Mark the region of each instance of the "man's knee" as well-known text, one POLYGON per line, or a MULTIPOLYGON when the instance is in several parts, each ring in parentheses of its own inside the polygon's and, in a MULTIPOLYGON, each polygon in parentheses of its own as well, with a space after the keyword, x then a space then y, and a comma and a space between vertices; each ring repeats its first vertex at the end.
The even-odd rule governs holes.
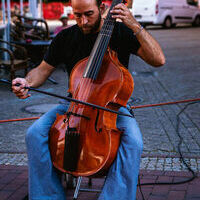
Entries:
POLYGON ((134 145, 135 143, 135 146, 139 152, 142 152, 143 150, 143 141, 141 137, 138 138, 138 136, 135 140, 134 145))
POLYGON ((137 132, 135 128, 135 130, 129 129, 127 134, 127 130, 126 132, 125 135, 122 139, 127 146, 128 147, 132 149, 139 151, 137 152, 142 152, 143 150, 143 141, 141 133, 138 128, 137 132))
POLYGON ((29 127, 26 133, 25 142, 26 140, 26 145, 28 146, 32 144, 38 144, 36 143, 40 141, 38 141, 39 139, 38 135, 39 133, 38 127, 35 123, 29 127))

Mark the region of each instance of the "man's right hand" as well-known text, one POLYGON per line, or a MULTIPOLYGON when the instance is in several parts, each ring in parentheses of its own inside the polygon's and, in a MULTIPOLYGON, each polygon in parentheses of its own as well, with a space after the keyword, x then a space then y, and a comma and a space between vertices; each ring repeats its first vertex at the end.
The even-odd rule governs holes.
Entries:
POLYGON ((19 98, 21 99, 25 99, 31 96, 32 95, 28 94, 28 89, 24 89, 24 87, 29 87, 29 85, 26 79, 22 78, 17 78, 13 80, 12 83, 12 90, 15 95, 19 98), (19 86, 16 86, 16 84, 19 84, 19 86))

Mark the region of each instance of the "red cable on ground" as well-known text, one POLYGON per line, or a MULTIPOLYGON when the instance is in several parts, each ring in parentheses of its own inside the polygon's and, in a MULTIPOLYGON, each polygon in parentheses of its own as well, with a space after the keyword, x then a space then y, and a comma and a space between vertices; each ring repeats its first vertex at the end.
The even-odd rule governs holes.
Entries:
POLYGON ((32 120, 39 119, 39 117, 31 117, 29 118, 25 118, 15 119, 1 120, 0 119, 0 123, 9 122, 21 121, 32 120))
MULTIPOLYGON (((136 106, 131 106, 131 109, 145 108, 150 107, 160 106, 167 105, 182 103, 187 103, 191 102, 200 101, 200 98, 195 98, 197 99, 189 99, 177 101, 171 102, 167 102, 155 104, 151 104, 136 106)), ((39 117, 29 117, 31 118, 26 118, 14 119, 4 120, 0 120, 0 123, 9 122, 21 121, 32 120, 39 119, 39 117)))
POLYGON ((155 104, 142 105, 138 106, 131 106, 131 109, 143 108, 152 107, 166 105, 176 104, 181 103, 187 103, 191 102, 200 101, 200 98, 195 98, 197 99, 190 99, 177 101, 171 102, 167 102, 155 104))

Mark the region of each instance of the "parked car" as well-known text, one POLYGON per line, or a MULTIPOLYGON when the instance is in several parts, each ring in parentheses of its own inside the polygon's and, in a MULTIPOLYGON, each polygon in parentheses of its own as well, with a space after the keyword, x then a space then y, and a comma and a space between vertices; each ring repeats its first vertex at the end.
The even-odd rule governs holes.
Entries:
POLYGON ((174 26, 178 23, 191 23, 195 26, 200 26, 200 6, 198 2, 198 0, 135 0, 133 1, 132 10, 133 14, 137 20, 139 22, 145 26, 146 25, 152 24, 157 25, 162 25, 166 28, 170 28, 174 26))

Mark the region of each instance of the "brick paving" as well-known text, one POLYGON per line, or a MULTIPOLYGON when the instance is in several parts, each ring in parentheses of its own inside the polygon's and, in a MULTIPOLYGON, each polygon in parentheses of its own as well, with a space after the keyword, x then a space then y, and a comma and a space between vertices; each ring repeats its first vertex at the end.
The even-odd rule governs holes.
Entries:
MULTIPOLYGON (((176 185, 155 185, 141 186, 141 191, 144 196, 145 200, 199 200, 200 198, 199 185, 200 187, 200 172, 197 178, 190 182, 182 184, 176 185)), ((26 166, 2 165, 0 165, 0 200, 21 200, 27 195, 28 191, 28 180, 27 176, 28 174, 26 166)), ((147 170, 140 170, 140 184, 149 183, 169 182, 171 183, 188 180, 192 175, 188 172, 175 172, 169 171, 147 170)), ((98 193, 80 192, 78 199, 85 200, 94 200, 98 198, 98 193)), ((102 179, 93 179, 92 182, 93 182, 92 187, 94 189, 100 189, 105 179, 101 178, 102 179)), ((74 189, 66 189, 67 195, 66 195, 68 200, 72 200, 73 198, 74 189)), ((138 186, 137 195, 137 200, 143 200, 139 187, 138 186)), ((88 179, 84 178, 81 185, 82 188, 87 187, 88 179)), ((65 188, 65 183, 63 183, 63 184, 65 188)))
MULTIPOLYGON (((150 157, 142 155, 140 166, 140 169, 143 170, 152 170, 171 171, 188 171, 186 166, 181 162, 180 158, 174 157, 160 157, 162 156, 155 157, 150 157)), ((23 166, 27 166, 27 155, 24 153, 20 153, 16 154, 12 153, 0 153, 0 165, 10 165, 23 166)), ((191 169, 195 171, 195 172, 200 171, 200 158, 185 158, 186 163, 191 167, 191 169)))

